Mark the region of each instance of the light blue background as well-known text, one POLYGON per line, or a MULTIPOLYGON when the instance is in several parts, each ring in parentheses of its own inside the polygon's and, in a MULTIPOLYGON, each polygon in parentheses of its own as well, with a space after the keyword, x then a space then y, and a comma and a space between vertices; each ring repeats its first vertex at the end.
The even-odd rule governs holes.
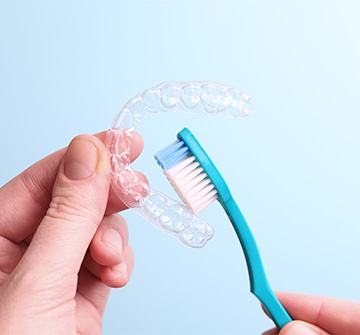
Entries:
MULTIPOLYGON (((141 129, 146 141, 145 153, 135 166, 147 173, 153 185, 160 189, 172 192, 152 158, 152 153, 171 141, 180 128, 187 125, 197 134, 226 177, 258 240, 270 280, 275 289, 306 292, 352 299, 360 299, 359 223, 360 175, 359 143, 360 83, 359 6, 357 1, 183 1, 0 1, 0 80, 1 184, 5 182, 36 160, 67 143, 75 134, 96 132, 107 128, 123 103, 139 91, 166 80, 181 81, 210 79, 243 88, 252 95, 254 114, 248 118, 236 121, 220 118, 203 118, 199 116, 165 115, 149 120, 141 129)), ((131 283, 126 288, 113 291, 104 322, 105 334, 258 334, 272 325, 262 313, 256 300, 249 294, 247 274, 242 253, 231 228, 218 206, 212 206, 205 214, 216 230, 215 238, 202 250, 189 250, 131 213, 127 213, 131 238, 136 254, 136 266, 131 283)))

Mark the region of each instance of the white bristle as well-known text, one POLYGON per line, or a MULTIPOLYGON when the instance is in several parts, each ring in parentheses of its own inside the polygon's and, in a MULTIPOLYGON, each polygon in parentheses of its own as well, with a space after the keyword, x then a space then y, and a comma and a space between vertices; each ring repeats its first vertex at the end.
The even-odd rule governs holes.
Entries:
POLYGON ((203 188, 202 188, 197 192, 193 195, 188 198, 190 198, 195 202, 201 201, 200 200, 208 195, 214 188, 213 184, 208 184, 208 185, 203 188))
MULTIPOLYGON (((189 190, 183 190, 185 196, 188 197, 192 197, 196 195, 198 193, 206 186, 211 182, 207 177, 200 182, 198 183, 189 183, 185 186, 189 186, 189 190)), ((207 176, 204 174, 203 174, 203 175, 207 176)))
POLYGON ((171 184, 184 202, 194 213, 198 213, 217 199, 217 191, 200 164, 196 161, 194 156, 190 156, 180 162, 176 165, 165 171, 164 172, 171 184))
POLYGON ((203 201, 191 205, 192 209, 195 213, 197 213, 209 206, 211 203, 217 199, 217 192, 215 193, 214 191, 213 195, 211 195, 208 197, 203 201))
POLYGON ((166 173, 173 174, 175 174, 191 163, 195 160, 195 157, 193 156, 189 156, 191 157, 188 157, 166 171, 166 173))
MULTIPOLYGON (((183 187, 189 183, 191 183, 195 177, 202 173, 203 172, 203 168, 201 167, 195 167, 195 169, 193 169, 185 175, 180 174, 180 173, 173 175, 170 174, 170 177, 175 180, 177 181, 179 187, 183 187)), ((202 176, 202 179, 206 177, 206 173, 205 176, 202 176)))
POLYGON ((198 168, 200 164, 197 162, 193 162, 185 167, 176 174, 176 177, 180 179, 180 178, 184 178, 188 176, 188 175, 192 173, 193 175, 193 172, 196 172, 200 169, 196 169, 198 168))
POLYGON ((195 173, 190 180, 185 184, 181 186, 183 192, 186 193, 188 192, 200 183, 201 181, 206 180, 210 182, 211 181, 207 178, 207 174, 202 172, 203 171, 195 171, 197 172, 196 176, 195 173))

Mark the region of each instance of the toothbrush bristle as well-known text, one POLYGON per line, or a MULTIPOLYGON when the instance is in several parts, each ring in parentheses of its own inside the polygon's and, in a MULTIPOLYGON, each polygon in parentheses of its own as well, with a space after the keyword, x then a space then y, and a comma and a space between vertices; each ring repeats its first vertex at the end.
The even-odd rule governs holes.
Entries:
POLYGON ((166 176, 177 193, 188 208, 196 214, 210 205, 214 201, 217 199, 217 192, 215 187, 200 164, 192 154, 187 146, 182 140, 178 139, 155 155, 155 159, 162 168, 166 176))

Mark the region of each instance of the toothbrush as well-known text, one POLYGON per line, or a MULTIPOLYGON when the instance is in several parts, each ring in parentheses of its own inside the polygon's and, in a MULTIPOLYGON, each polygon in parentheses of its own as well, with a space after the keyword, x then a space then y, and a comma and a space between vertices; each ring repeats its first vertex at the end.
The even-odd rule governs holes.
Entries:
POLYGON ((186 206, 191 209, 195 214, 209 206, 213 201, 218 200, 222 206, 231 222, 243 249, 247 265, 250 283, 250 290, 264 306, 276 325, 280 329, 285 325, 292 320, 273 292, 268 282, 257 245, 253 235, 244 217, 232 196, 228 186, 216 167, 200 144, 191 132, 186 127, 177 134, 178 139, 174 142, 163 149, 154 156, 156 160, 163 170, 166 176, 186 206))

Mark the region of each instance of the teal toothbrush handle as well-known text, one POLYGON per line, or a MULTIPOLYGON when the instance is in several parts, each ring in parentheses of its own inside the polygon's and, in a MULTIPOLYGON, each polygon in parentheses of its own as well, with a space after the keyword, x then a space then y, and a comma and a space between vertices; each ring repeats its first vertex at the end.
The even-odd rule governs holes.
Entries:
POLYGON ((286 324, 292 321, 290 316, 281 304, 273 292, 268 282, 257 245, 252 233, 245 219, 233 198, 231 198, 222 204, 229 217, 243 249, 249 273, 251 291, 265 307, 277 327, 281 329, 286 324))

